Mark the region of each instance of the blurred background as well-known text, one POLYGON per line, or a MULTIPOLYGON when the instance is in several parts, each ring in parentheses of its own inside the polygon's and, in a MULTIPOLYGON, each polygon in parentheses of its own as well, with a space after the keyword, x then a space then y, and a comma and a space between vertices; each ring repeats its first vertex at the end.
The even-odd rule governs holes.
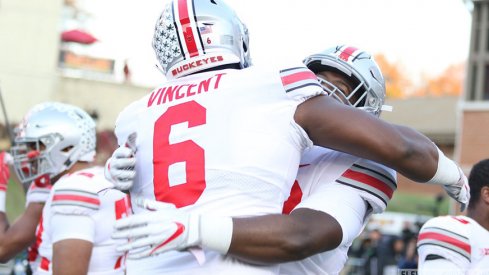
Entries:
MULTIPOLYGON (((394 107, 394 112, 384 112, 381 117, 390 122, 413 127, 428 136, 450 157, 459 162, 467 174, 474 163, 489 156, 489 0, 307 0, 299 1, 285 0, 249 1, 227 0, 250 29, 252 59, 255 64, 277 65, 301 62, 302 58, 337 44, 349 44, 374 53, 386 79, 388 99, 387 104, 394 107)), ((0 91, 3 115, 0 125, 0 150, 9 149, 9 126, 16 125, 31 106, 44 101, 59 101, 80 106, 89 112, 98 122, 98 162, 103 163, 116 145, 112 131, 117 114, 132 101, 143 96, 166 78, 155 68, 156 61, 151 46, 154 24, 165 3, 163 0, 0 0, 0 91)), ((419 185, 399 176, 399 186, 385 214, 375 216, 351 251, 351 260, 344 274, 396 274, 394 267, 415 262, 413 242, 422 223, 431 216, 456 213, 457 208, 444 194, 439 186, 419 185)), ((24 203, 23 190, 12 180, 7 201, 7 211, 11 221, 23 211, 24 203)))

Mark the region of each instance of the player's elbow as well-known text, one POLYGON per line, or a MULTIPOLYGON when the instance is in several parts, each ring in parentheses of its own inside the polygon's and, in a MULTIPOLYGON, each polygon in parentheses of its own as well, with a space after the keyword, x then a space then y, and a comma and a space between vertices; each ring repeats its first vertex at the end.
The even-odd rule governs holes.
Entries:
POLYGON ((282 245, 282 250, 285 255, 288 255, 287 258, 290 261, 296 261, 304 259, 314 254, 312 247, 313 241, 311 237, 307 235, 298 236, 287 239, 282 245))

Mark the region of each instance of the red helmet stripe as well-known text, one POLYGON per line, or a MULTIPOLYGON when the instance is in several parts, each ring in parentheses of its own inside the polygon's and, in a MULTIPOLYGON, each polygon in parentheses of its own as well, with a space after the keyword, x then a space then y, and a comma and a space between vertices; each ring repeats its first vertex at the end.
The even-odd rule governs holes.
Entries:
POLYGON ((358 50, 358 48, 352 47, 347 47, 342 50, 339 56, 339 58, 345 61, 348 61, 351 56, 352 56, 354 52, 358 50))
POLYGON ((190 57, 198 56, 199 52, 197 46, 194 32, 192 28, 191 20, 194 16, 190 10, 189 11, 188 0, 178 0, 178 15, 179 19, 182 29, 184 41, 190 55, 190 57))

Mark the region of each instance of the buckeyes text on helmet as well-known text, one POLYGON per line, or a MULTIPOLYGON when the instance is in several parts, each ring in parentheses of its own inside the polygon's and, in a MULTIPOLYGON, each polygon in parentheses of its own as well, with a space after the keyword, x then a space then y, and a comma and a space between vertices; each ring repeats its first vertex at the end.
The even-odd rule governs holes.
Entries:
POLYGON ((91 117, 83 110, 75 106, 56 102, 49 102, 35 105, 28 113, 16 129, 15 143, 11 151, 14 158, 14 164, 15 170, 20 180, 24 183, 28 183, 39 176, 48 174, 51 177, 56 176, 69 169, 78 161, 89 162, 94 160, 96 145, 96 130, 95 123, 91 117))
POLYGON ((165 7, 156 23, 152 45, 161 68, 168 79, 176 78, 224 65, 233 64, 238 64, 241 69, 250 66, 251 61, 249 53, 249 45, 248 30, 235 13, 227 4, 220 0, 172 0, 165 7))
POLYGON ((341 45, 326 49, 326 50, 320 53, 308 56, 304 61, 305 65, 316 74, 323 71, 333 71, 338 72, 352 79, 355 83, 356 87, 354 87, 351 93, 347 95, 340 89, 323 78, 318 77, 324 89, 331 95, 348 104, 373 114, 379 116, 382 110, 388 110, 389 106, 384 106, 386 91, 384 78, 378 65, 372 55, 355 47, 345 45, 341 45), (354 97, 354 102, 351 101, 354 97))

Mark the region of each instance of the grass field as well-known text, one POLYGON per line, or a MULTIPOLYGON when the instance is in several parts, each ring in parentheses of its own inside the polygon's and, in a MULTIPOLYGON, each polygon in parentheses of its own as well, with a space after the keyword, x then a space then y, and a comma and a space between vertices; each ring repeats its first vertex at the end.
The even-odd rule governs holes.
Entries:
POLYGON ((17 183, 10 179, 9 183, 6 204, 6 209, 8 218, 11 223, 22 213, 25 207, 25 194, 21 185, 17 183))
MULTIPOLYGON (((428 195, 408 193, 396 192, 394 195, 387 208, 387 211, 409 213, 427 215, 434 215, 434 209, 436 205, 436 198, 432 195, 428 195)), ((439 205, 438 210, 438 215, 444 215, 448 214, 449 210, 449 198, 445 197, 439 205)))

